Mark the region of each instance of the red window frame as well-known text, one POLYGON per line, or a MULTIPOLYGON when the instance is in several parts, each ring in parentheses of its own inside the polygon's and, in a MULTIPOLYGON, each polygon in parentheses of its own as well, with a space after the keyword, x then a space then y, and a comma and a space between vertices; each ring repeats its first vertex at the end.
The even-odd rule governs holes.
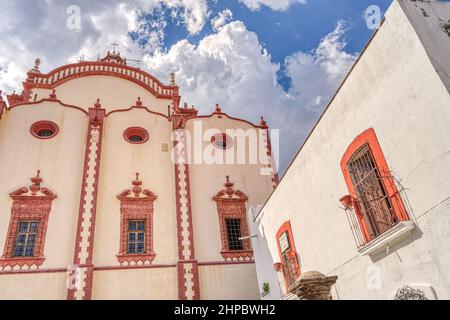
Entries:
POLYGON ((132 189, 126 190, 116 197, 121 201, 120 210, 121 217, 120 228, 120 237, 119 252, 116 256, 118 260, 121 264, 125 263, 127 264, 140 262, 145 263, 151 263, 154 259, 156 255, 153 250, 153 220, 154 202, 157 198, 157 196, 149 190, 141 188, 142 182, 139 178, 139 174, 137 172, 136 179, 132 182, 133 186, 132 189), (145 221, 145 253, 128 253, 128 222, 131 220, 141 220, 145 221))
POLYGON ((13 201, 9 226, 3 254, 0 260, 0 266, 3 268, 8 267, 21 266, 39 266, 45 261, 44 252, 45 241, 49 216, 51 209, 52 202, 57 196, 47 188, 41 187, 42 179, 39 175, 40 171, 38 171, 37 176, 30 179, 33 183, 31 186, 18 189, 10 194, 13 201), (34 250, 34 255, 29 257, 23 256, 13 256, 16 240, 18 233, 18 226, 21 221, 40 221, 36 235, 34 250))
POLYGON ((247 218, 247 211, 245 203, 249 198, 242 192, 233 188, 234 184, 230 182, 228 175, 226 178, 225 188, 217 193, 212 199, 216 201, 221 237, 221 243, 222 247, 221 254, 226 260, 234 260, 241 259, 248 260, 253 257, 253 251, 251 247, 250 239, 246 239, 242 240, 243 244, 243 250, 229 250, 228 241, 228 236, 226 222, 227 219, 239 219, 240 221, 241 236, 245 237, 249 236, 249 230, 247 218))
MULTIPOLYGON (((357 194, 347 167, 348 163, 356 152, 367 144, 371 152, 378 171, 383 177, 382 182, 395 214, 399 221, 404 221, 409 220, 409 218, 402 199, 397 188, 377 137, 373 128, 369 128, 356 137, 347 149, 342 158, 340 164, 349 193, 353 199, 357 199, 357 194)), ((360 207, 356 204, 354 207, 359 224, 366 243, 373 239, 371 237, 360 207)))
POLYGON ((286 267, 283 263, 283 253, 280 244, 280 239, 282 235, 286 232, 287 234, 290 247, 289 254, 290 258, 293 259, 295 268, 294 272, 297 278, 300 277, 301 273, 298 257, 290 221, 286 221, 279 229, 276 235, 276 241, 279 253, 280 262, 286 289, 287 291, 289 288, 289 283, 286 275, 285 274, 286 267))

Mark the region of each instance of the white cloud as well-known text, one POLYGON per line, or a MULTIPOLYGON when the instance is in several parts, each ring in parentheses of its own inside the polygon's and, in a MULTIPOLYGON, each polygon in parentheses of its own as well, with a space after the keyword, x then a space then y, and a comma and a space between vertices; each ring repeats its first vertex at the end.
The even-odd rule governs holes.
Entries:
POLYGON ((298 52, 286 59, 285 64, 286 73, 292 80, 291 87, 286 91, 277 82, 277 73, 280 69, 279 65, 272 62, 270 54, 264 49, 255 33, 247 30, 242 21, 234 21, 225 25, 215 34, 206 37, 196 46, 185 40, 178 42, 166 53, 159 52, 145 57, 145 61, 151 72, 164 79, 171 72, 176 70, 177 82, 180 86, 183 97, 189 104, 195 103, 202 113, 212 112, 216 103, 220 103, 224 112, 256 122, 263 114, 272 128, 281 128, 280 140, 281 168, 285 168, 288 162, 307 134, 356 57, 344 51, 346 43, 342 40, 345 30, 343 22, 339 22, 335 30, 323 38, 316 49, 311 52, 298 52))
POLYGON ((295 3, 306 4, 306 0, 238 0, 247 6, 250 10, 255 11, 259 10, 262 6, 266 6, 272 9, 273 10, 281 11, 285 10, 290 6, 295 3))
POLYGON ((290 158, 301 143, 324 106, 336 89, 346 71, 356 57, 346 52, 343 37, 345 29, 341 21, 335 30, 321 40, 316 49, 311 52, 298 52, 286 58, 282 69, 292 80, 290 90, 284 90, 277 82, 277 75, 281 66, 274 62, 254 32, 248 31, 242 21, 229 21, 232 17, 231 12, 224 11, 211 21, 217 33, 205 37, 196 46, 185 39, 175 44, 166 52, 159 49, 165 36, 164 29, 166 22, 163 16, 157 16, 151 23, 151 30, 146 29, 147 25, 140 23, 138 5, 145 12, 170 8, 171 14, 185 24, 190 33, 194 33, 202 28, 209 15, 205 1, 183 0, 130 0, 126 3, 108 0, 95 1, 87 0, 77 0, 81 10, 82 30, 70 30, 66 28, 67 6, 73 3, 69 0, 32 1, 28 2, 0 0, 2 15, 0 25, 0 88, 9 93, 15 90, 21 90, 21 83, 37 57, 42 58, 41 70, 46 72, 58 66, 74 61, 83 53, 91 57, 105 52, 112 42, 120 43, 119 50, 128 58, 143 58, 152 73, 164 80, 168 79, 169 73, 175 71, 183 98, 191 104, 198 105, 202 113, 212 112, 215 103, 220 103, 226 113, 257 122, 260 115, 264 115, 272 128, 281 128, 281 168, 285 167, 290 158), (127 35, 131 31, 146 36, 144 50, 127 35))
POLYGON ((0 89, 9 92, 15 90, 21 90, 21 83, 26 73, 34 64, 34 59, 40 57, 42 61, 41 70, 49 70, 66 63, 75 61, 83 54, 87 57, 96 57, 99 53, 103 54, 113 41, 120 44, 119 50, 130 58, 135 59, 141 59, 143 50, 138 43, 131 40, 128 33, 134 31, 145 41, 144 52, 153 52, 161 46, 165 37, 164 29, 167 24, 162 14, 157 16, 148 26, 139 20, 139 13, 150 12, 164 8, 171 11, 172 15, 183 23, 190 34, 195 34, 201 31, 208 18, 207 0, 129 0, 125 2, 117 0, 77 0, 75 4, 80 8, 81 16, 81 30, 67 28, 67 20, 72 15, 67 13, 67 8, 74 4, 73 0, 18 1, 0 0, 2 15, 0 22, 0 89))
POLYGON ((313 111, 323 106, 323 102, 328 102, 332 95, 352 64, 356 60, 356 55, 345 52, 346 43, 343 37, 345 33, 345 25, 343 21, 339 21, 335 30, 322 38, 317 48, 311 52, 298 52, 286 58, 285 63, 287 75, 291 78, 292 84, 289 93, 296 97, 297 101, 302 103, 303 108, 313 111))
POLYGON ((233 14, 230 9, 226 9, 222 11, 219 14, 211 20, 211 24, 213 28, 214 31, 218 31, 226 24, 230 22, 233 18, 233 14))

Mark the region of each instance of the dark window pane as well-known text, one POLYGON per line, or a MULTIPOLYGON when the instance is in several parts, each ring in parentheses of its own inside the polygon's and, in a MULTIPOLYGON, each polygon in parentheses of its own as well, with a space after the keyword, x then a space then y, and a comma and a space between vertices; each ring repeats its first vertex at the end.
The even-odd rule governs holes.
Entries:
POLYGON ((244 249, 242 240, 238 238, 242 237, 241 230, 241 219, 227 219, 225 220, 227 232, 228 248, 230 250, 242 250, 244 249))
POLYGON ((30 232, 37 232, 38 224, 38 222, 32 222, 30 225, 30 232))
POLYGON ((19 234, 17 238, 17 242, 18 246, 19 244, 21 245, 25 244, 26 238, 26 234, 19 234))
POLYGON ((129 230, 132 231, 136 230, 136 221, 129 221, 129 230))
POLYGON ((144 233, 138 233, 138 241, 144 241, 145 236, 144 233))
POLYGON ((23 252, 24 250, 23 246, 19 246, 21 247, 16 247, 14 251, 14 256, 23 256, 23 252))
POLYGON ((27 232, 28 230, 29 223, 27 222, 20 222, 19 227, 19 232, 27 232))
POLYGON ((143 230, 145 229, 145 225, 144 221, 138 221, 137 231, 138 230, 143 230))
POLYGON ((134 142, 139 142, 143 141, 143 137, 139 135, 132 135, 129 139, 134 142))
POLYGON ((135 244, 133 243, 129 243, 128 246, 128 253, 135 253, 135 244))
POLYGON ((130 242, 134 242, 136 237, 135 233, 129 233, 129 240, 130 242))

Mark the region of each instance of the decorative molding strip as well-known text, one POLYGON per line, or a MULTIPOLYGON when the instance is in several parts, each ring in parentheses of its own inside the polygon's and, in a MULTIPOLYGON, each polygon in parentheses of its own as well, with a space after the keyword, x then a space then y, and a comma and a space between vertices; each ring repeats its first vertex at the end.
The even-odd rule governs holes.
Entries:
POLYGON ((263 145, 264 145, 266 149, 267 159, 267 163, 268 163, 266 167, 261 169, 262 170, 267 170, 267 174, 268 172, 271 177, 273 189, 275 189, 279 183, 279 178, 276 167, 276 164, 273 157, 272 151, 272 147, 270 137, 269 128, 265 120, 261 117, 260 125, 259 125, 262 131, 260 136, 263 140, 263 145))
POLYGON ((198 269, 197 261, 195 259, 193 236, 191 202, 189 176, 189 169, 186 160, 186 135, 184 129, 180 129, 183 125, 185 117, 179 110, 184 110, 174 106, 175 113, 173 117, 173 126, 175 138, 174 144, 175 152, 175 162, 174 166, 175 178, 176 200, 177 220, 178 246, 179 259, 177 267, 178 277, 178 296, 180 300, 196 300, 200 299, 200 291, 198 269))
POLYGON ((102 109, 98 99, 95 107, 89 109, 89 124, 85 155, 79 213, 74 257, 73 266, 78 269, 78 273, 77 286, 68 289, 68 299, 91 299, 93 270, 92 262, 93 246, 98 186, 102 137, 105 113, 105 109, 102 109))

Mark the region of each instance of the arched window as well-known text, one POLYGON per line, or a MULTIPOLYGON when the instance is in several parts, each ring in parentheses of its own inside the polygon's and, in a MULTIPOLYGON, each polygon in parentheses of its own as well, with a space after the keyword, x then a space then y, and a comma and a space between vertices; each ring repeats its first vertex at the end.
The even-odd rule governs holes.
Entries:
POLYGON ((297 253, 294 241, 291 226, 289 221, 283 224, 279 229, 276 236, 276 240, 279 252, 281 266, 281 270, 285 281, 287 291, 296 281, 300 275, 300 268, 297 253))
POLYGON ((402 201, 374 131, 371 127, 358 136, 351 144, 348 148, 341 161, 341 167, 349 192, 350 197, 349 204, 355 211, 358 230, 356 230, 359 245, 366 243, 380 235, 391 228, 400 221, 408 220, 409 218, 402 201))

